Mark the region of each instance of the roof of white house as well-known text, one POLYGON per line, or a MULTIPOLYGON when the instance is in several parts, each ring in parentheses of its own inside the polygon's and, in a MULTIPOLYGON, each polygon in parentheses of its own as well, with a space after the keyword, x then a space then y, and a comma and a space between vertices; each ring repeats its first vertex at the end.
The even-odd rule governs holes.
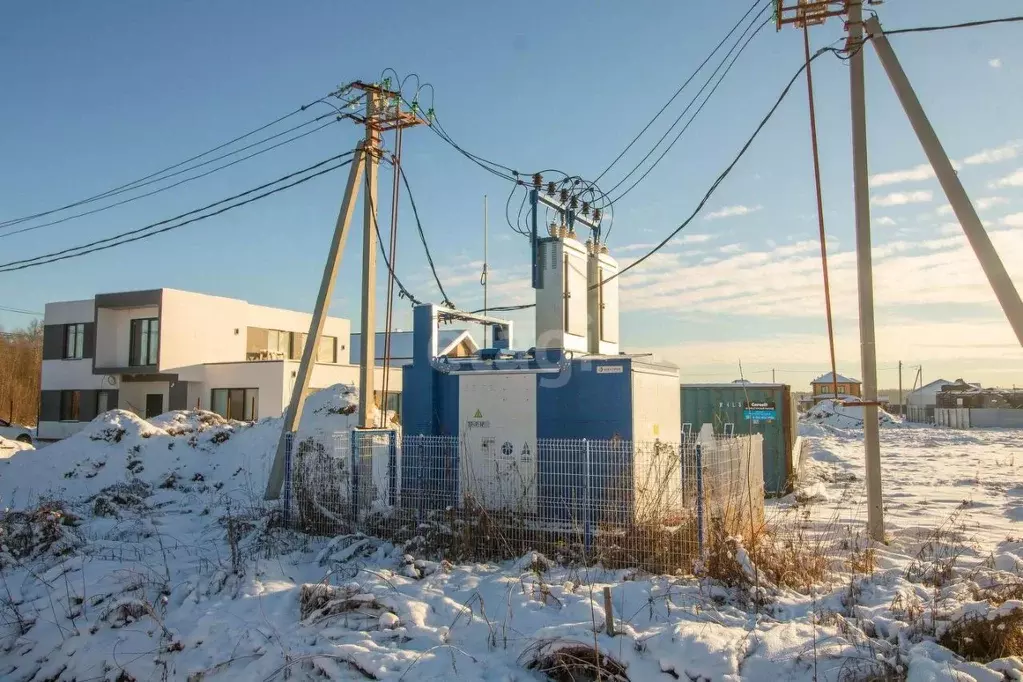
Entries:
POLYGON ((907 395, 909 395, 928 389, 937 387, 939 390, 942 385, 954 383, 947 380, 940 379, 931 382, 914 390, 909 392, 907 395))
MULTIPOLYGON (((811 384, 829 384, 834 383, 831 372, 829 372, 812 381, 811 384)), ((861 384, 859 380, 850 378, 840 374, 837 377, 837 382, 842 383, 850 383, 861 384)))
MULTIPOLYGON (((400 331, 391 333, 390 353, 391 363, 395 365, 408 364, 413 358, 413 331, 400 331)), ((479 347, 468 330, 459 329, 438 330, 438 351, 441 356, 449 354, 463 341, 468 341, 470 348, 474 353, 479 347)), ((361 352, 361 333, 352 333, 349 346, 350 350, 350 363, 359 364, 361 352)), ((383 365, 385 346, 385 332, 377 332, 375 340, 376 365, 383 365)))

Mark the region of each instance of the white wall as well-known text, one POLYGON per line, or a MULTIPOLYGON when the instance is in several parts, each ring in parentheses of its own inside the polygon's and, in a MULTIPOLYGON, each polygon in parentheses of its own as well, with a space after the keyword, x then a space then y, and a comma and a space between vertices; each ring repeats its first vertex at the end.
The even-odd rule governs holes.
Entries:
POLYGON ((941 387, 948 382, 942 381, 933 383, 933 385, 929 384, 908 394, 905 399, 907 405, 919 407, 932 407, 936 405, 936 396, 940 391, 941 387))
POLYGON ((163 412, 169 411, 169 382, 163 381, 161 382, 121 382, 119 387, 118 400, 118 408, 136 413, 140 416, 145 417, 146 399, 147 394, 163 394, 163 412))
POLYGON ((171 289, 162 289, 162 298, 160 372, 172 372, 181 367, 204 363, 245 361, 247 313, 248 304, 244 301, 171 289))
MULTIPOLYGON (((250 304, 248 308, 247 326, 297 332, 308 333, 312 318, 311 314, 250 304)), ((328 317, 324 323, 323 335, 337 337, 337 360, 343 363, 348 359, 351 328, 350 321, 344 318, 328 317)))
MULTIPOLYGON (((247 327, 256 327, 293 332, 308 333, 311 314, 250 304, 241 300, 164 288, 162 296, 161 342, 160 371, 173 372, 180 368, 205 363, 231 363, 244 361, 246 357, 247 327)), ((323 334, 338 338, 338 359, 346 359, 350 332, 350 322, 342 318, 328 317, 325 321, 323 334)))
POLYGON ((93 298, 84 300, 47 303, 44 309, 44 316, 43 325, 49 325, 68 324, 93 321, 95 309, 93 298))
POLYGON ((41 421, 37 426, 37 436, 41 441, 58 440, 66 438, 85 428, 91 422, 72 422, 50 421, 41 421))
POLYGON ((636 442, 660 440, 671 443, 677 442, 681 429, 681 414, 678 372, 660 370, 633 362, 632 367, 633 439, 636 442))
POLYGON ((257 408, 259 418, 280 416, 283 412, 284 398, 284 361, 247 362, 238 362, 198 365, 181 369, 178 373, 179 380, 189 381, 188 408, 194 408, 198 397, 202 409, 211 410, 211 393, 212 389, 231 388, 254 388, 259 389, 257 408))
MULTIPOLYGON (((132 308, 99 308, 96 312, 96 341, 95 364, 97 368, 110 367, 125 367, 129 365, 130 357, 130 320, 159 317, 159 309, 156 305, 132 308)), ((163 325, 161 320, 161 335, 163 325)))
POLYGON ((116 389, 116 386, 107 385, 103 375, 94 375, 92 371, 92 359, 66 360, 60 359, 42 360, 41 390, 82 389, 116 389))

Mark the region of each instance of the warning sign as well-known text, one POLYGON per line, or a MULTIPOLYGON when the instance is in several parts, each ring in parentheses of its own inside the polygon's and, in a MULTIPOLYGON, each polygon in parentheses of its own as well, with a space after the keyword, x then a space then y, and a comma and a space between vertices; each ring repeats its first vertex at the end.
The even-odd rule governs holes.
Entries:
POLYGON ((478 407, 473 417, 475 419, 480 419, 484 416, 483 415, 480 409, 478 407))
POLYGON ((523 459, 527 459, 531 458, 531 451, 528 443, 524 443, 521 451, 520 456, 523 459))

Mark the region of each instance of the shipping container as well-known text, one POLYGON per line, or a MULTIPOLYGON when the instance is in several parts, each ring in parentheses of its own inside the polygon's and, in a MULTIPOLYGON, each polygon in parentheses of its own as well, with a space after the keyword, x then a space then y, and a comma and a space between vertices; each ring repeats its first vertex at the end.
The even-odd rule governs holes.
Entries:
POLYGON ((763 434, 763 465, 765 492, 769 495, 783 495, 790 492, 797 473, 798 457, 793 451, 798 433, 797 402, 789 386, 783 384, 737 383, 722 384, 682 384, 680 400, 683 433, 697 434, 705 423, 712 425, 715 434, 731 434, 738 435, 763 434))

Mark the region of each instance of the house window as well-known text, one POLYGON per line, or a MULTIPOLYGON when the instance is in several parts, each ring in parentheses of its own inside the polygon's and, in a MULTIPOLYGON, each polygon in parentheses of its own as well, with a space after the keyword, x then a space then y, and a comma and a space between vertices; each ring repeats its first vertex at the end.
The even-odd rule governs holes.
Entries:
POLYGON ((85 325, 84 323, 65 324, 65 329, 63 355, 63 359, 80 359, 84 357, 84 347, 85 325))
POLYGON ((96 395, 97 399, 97 415, 103 414, 111 409, 110 400, 110 392, 106 390, 99 390, 96 395))
POLYGON ((133 319, 130 323, 130 337, 131 343, 129 361, 129 366, 148 366, 157 364, 159 344, 159 320, 155 318, 148 318, 144 319, 133 319))
MULTIPOLYGON (((392 412, 400 418, 402 402, 401 398, 402 394, 398 392, 387 391, 386 410, 392 412)), ((381 400, 383 393, 382 391, 374 391, 374 402, 376 407, 380 408, 381 404, 381 400)))
POLYGON ((233 419, 243 421, 255 421, 258 417, 258 389, 224 388, 226 389, 212 389, 211 402, 212 411, 228 419, 233 419))
POLYGON ((81 392, 77 390, 63 390, 60 395, 60 421, 79 421, 80 409, 81 392))
POLYGON ((300 360, 302 356, 303 350, 306 342, 307 334, 298 332, 290 332, 290 348, 288 358, 294 360, 300 360))
POLYGON ((321 363, 328 363, 332 364, 336 363, 337 339, 331 336, 321 336, 318 351, 316 362, 321 363))

